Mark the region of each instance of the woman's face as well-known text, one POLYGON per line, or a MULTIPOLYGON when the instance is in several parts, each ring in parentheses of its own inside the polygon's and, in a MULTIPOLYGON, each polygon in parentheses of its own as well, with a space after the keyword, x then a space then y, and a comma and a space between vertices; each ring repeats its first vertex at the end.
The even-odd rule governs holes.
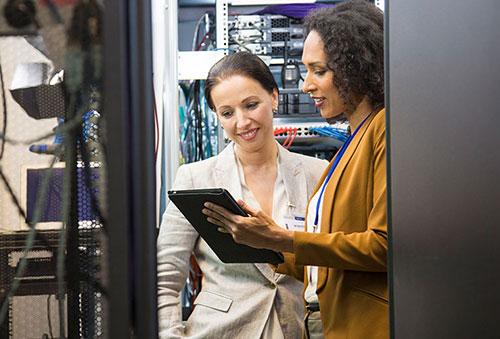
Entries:
POLYGON ((273 125, 273 108, 276 108, 278 104, 278 95, 277 90, 270 94, 255 80, 245 76, 237 75, 233 75, 214 86, 211 93, 213 103, 217 114, 222 126, 230 139, 234 141, 238 146, 247 151, 257 151, 270 142, 274 142, 273 125))
POLYGON ((315 105, 320 111, 321 116, 328 119, 337 117, 345 112, 345 106, 333 82, 334 75, 332 70, 327 67, 327 57, 324 51, 324 44, 319 34, 315 31, 311 31, 305 39, 303 52, 302 61, 306 68, 307 72, 303 86, 303 91, 310 94, 315 103, 315 105))

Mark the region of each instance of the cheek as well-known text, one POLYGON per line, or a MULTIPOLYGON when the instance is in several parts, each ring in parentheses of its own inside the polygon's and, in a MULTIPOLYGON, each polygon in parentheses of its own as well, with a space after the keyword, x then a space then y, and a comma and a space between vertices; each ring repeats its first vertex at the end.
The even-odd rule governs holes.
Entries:
POLYGON ((261 122, 266 125, 272 125, 273 117, 272 106, 268 106, 270 107, 265 107, 259 110, 258 115, 261 122))
POLYGON ((220 127, 226 131, 226 133, 230 133, 231 131, 231 125, 228 120, 221 118, 219 118, 220 127))

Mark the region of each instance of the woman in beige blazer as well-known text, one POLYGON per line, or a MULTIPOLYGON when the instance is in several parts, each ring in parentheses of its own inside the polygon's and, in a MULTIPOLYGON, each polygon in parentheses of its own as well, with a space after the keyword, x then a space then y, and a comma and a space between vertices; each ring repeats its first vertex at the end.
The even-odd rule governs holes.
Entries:
POLYGON ((238 217, 213 204, 206 204, 204 211, 210 221, 221 227, 221 231, 230 232, 236 241, 259 248, 267 248, 285 253, 286 263, 278 267, 279 272, 293 275, 305 282, 304 296, 307 303, 306 327, 311 327, 305 334, 315 338, 385 338, 389 337, 387 279, 387 227, 386 172, 383 49, 383 15, 376 7, 364 1, 346 3, 313 13, 306 19, 307 37, 305 41, 302 60, 307 70, 303 90, 311 95, 324 118, 331 119, 344 116, 350 124, 351 137, 337 154, 320 180, 308 205, 305 231, 294 231, 283 229, 267 214, 240 201, 240 205, 249 213, 250 217, 238 217), (323 333, 316 330, 319 320, 323 326, 323 333))
MULTIPOLYGON (((267 264, 223 264, 173 204, 169 204, 163 217, 158 242, 158 267, 159 325, 161 338, 252 338, 287 339, 300 338, 302 331, 303 304, 301 291, 304 285, 292 277, 277 273, 267 264), (195 308, 185 323, 181 318, 180 293, 186 281, 191 253, 194 254, 203 274, 202 287, 194 303, 195 308)), ((293 217, 304 217, 307 200, 328 163, 323 160, 289 152, 275 141, 273 130, 273 112, 278 106, 278 88, 267 66, 256 56, 249 53, 237 53, 221 59, 211 70, 207 79, 205 92, 209 105, 217 114, 226 133, 232 141, 220 154, 207 160, 182 166, 178 171, 173 189, 221 187, 226 189, 237 199, 245 198, 252 207, 261 209, 283 224, 285 219, 293 217)))

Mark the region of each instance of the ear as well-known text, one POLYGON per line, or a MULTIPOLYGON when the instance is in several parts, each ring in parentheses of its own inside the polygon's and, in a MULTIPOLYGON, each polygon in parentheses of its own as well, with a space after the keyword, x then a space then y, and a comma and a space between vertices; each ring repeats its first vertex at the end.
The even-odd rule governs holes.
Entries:
POLYGON ((279 96, 278 91, 277 89, 273 89, 272 98, 272 103, 273 111, 277 111, 278 110, 279 100, 279 96))

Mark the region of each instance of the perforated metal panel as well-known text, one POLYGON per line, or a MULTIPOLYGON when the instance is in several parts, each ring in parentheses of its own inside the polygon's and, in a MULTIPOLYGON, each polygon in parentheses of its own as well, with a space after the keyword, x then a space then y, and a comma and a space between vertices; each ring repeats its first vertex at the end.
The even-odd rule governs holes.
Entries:
MULTIPOLYGON (((0 63, 4 82, 0 100, 0 143, 5 142, 5 150, 0 157, 1 178, 0 183, 0 338, 107 338, 108 305, 106 283, 107 237, 104 218, 106 214, 105 163, 102 141, 105 131, 100 125, 102 90, 102 19, 104 9, 100 0, 77 1, 62 0, 53 2, 33 1, 36 11, 24 27, 11 18, 4 23, 4 12, 0 10, 0 63), (65 149, 57 155, 55 166, 51 154, 59 143, 65 149), (59 69, 64 69, 63 83, 58 83, 53 77, 59 69), (30 153, 29 146, 40 144, 44 146, 31 148, 45 154, 30 153), (38 68, 40 75, 38 80, 34 75, 38 68), (11 85, 16 89, 11 94, 11 85)), ((4 8, 7 0, 0 0, 0 9, 4 8)))

